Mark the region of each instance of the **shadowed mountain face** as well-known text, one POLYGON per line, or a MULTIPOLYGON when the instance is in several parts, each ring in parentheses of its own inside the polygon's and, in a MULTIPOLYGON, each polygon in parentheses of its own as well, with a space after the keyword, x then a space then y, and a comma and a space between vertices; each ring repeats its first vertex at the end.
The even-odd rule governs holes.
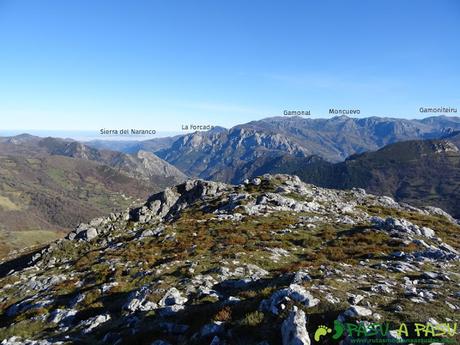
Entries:
POLYGON ((238 169, 247 162, 266 155, 283 154, 291 154, 295 156, 307 156, 310 152, 298 144, 279 134, 274 134, 243 128, 234 128, 228 131, 211 132, 198 132, 181 137, 168 149, 161 150, 157 152, 159 156, 182 170, 187 174, 215 180, 232 181, 238 169))
POLYGON ((252 170, 248 165, 258 159, 276 158, 287 154, 297 157, 319 156, 330 162, 338 162, 353 154, 378 149, 388 144, 406 140, 439 138, 454 130, 460 130, 460 118, 442 116, 418 120, 411 120, 371 117, 372 118, 355 119, 342 116, 329 119, 308 119, 296 117, 275 117, 240 125, 228 130, 198 132, 181 136, 169 147, 160 150, 155 153, 190 176, 198 176, 202 178, 237 183, 244 174, 240 170, 252 170))
POLYGON ((135 156, 117 152, 97 150, 73 141, 50 138, 41 138, 28 135, 0 139, 0 252, 35 244, 52 239, 59 235, 57 232, 67 231, 83 220, 125 208, 140 198, 184 180, 185 176, 172 166, 149 152, 140 151, 135 156))
POLYGON ((349 189, 353 187, 361 187, 374 194, 393 196, 398 200, 417 205, 430 205, 440 207, 453 214, 456 218, 460 218, 460 149, 460 134, 440 140, 425 140, 401 142, 389 145, 377 151, 351 156, 343 162, 333 164, 317 158, 298 158, 290 156, 283 156, 271 160, 257 161, 249 165, 258 167, 253 174, 283 172, 297 175, 304 181, 320 186, 330 188, 349 189))

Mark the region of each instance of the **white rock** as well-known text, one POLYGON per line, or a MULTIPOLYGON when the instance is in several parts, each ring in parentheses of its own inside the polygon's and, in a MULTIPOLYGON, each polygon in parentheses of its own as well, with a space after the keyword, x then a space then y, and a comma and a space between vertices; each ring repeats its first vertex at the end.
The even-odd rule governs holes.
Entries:
POLYGON ((430 228, 426 227, 423 227, 419 230, 421 230, 423 236, 428 237, 435 237, 435 231, 430 228))
POLYGON ((98 236, 98 233, 96 229, 94 228, 89 228, 89 229, 84 231, 83 234, 83 239, 90 241, 98 236))
POLYGON ((86 327, 83 329, 83 333, 89 333, 96 328, 102 324, 110 320, 112 317, 108 314, 102 314, 104 315, 99 315, 86 320, 81 323, 81 324, 86 327))
POLYGON ((59 341, 57 342, 50 342, 47 340, 35 340, 23 339, 19 337, 15 336, 14 336, 7 339, 4 339, 0 344, 3 345, 59 345, 64 343, 59 341))
POLYGON ((50 318, 50 322, 57 323, 65 322, 67 321, 77 314, 77 310, 73 309, 56 309, 51 313, 50 318))
POLYGON ((293 309, 287 319, 283 321, 281 330, 282 338, 282 345, 310 345, 311 343, 308 333, 306 329, 306 319, 305 314, 301 309, 300 311, 295 305, 293 309))
POLYGON ((355 305, 353 305, 344 312, 345 315, 349 317, 355 317, 353 318, 360 317, 372 316, 372 312, 370 309, 363 307, 355 305))
POLYGON ((292 283, 297 284, 308 281, 311 281, 312 279, 306 270, 300 270, 295 273, 292 283))
POLYGON ((158 308, 157 304, 153 302, 147 301, 147 299, 151 292, 147 286, 143 286, 142 288, 137 291, 132 292, 129 296, 127 301, 123 308, 131 312, 142 311, 148 311, 153 310, 158 308))
POLYGON ((187 298, 183 297, 180 292, 180 291, 175 288, 175 287, 171 287, 166 293, 160 301, 159 304, 160 307, 172 306, 177 305, 182 305, 187 302, 187 298))
POLYGON ((290 299, 303 304, 307 307, 313 307, 319 303, 319 299, 315 298, 303 287, 296 284, 292 284, 288 287, 274 292, 270 298, 262 301, 260 307, 261 310, 265 311, 269 311, 275 314, 279 313, 280 304, 286 299, 290 299))

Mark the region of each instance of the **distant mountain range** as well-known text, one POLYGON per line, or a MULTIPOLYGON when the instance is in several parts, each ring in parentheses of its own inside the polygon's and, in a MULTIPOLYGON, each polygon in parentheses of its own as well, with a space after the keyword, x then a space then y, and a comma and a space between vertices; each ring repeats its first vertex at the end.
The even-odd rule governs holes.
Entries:
MULTIPOLYGON (((137 143, 137 149, 156 149, 155 154, 172 164, 188 175, 224 182, 239 183, 244 179, 267 173, 286 173, 299 175, 303 180, 323 187, 342 188, 362 187, 373 193, 390 195, 400 200, 416 204, 425 203, 442 207, 460 218, 460 210, 454 205, 459 204, 460 191, 457 186, 459 180, 458 153, 454 149, 458 136, 453 135, 460 129, 460 118, 439 116, 416 120, 374 117, 358 119, 341 116, 328 119, 314 119, 295 117, 275 117, 236 126, 230 129, 219 128, 206 132, 197 132, 168 139, 156 139, 137 143), (434 140, 449 137, 449 142, 434 140)), ((135 149, 132 145, 127 151, 135 149)))
POLYGON ((74 141, 54 138, 41 138, 25 134, 13 137, 0 138, 0 254, 12 248, 19 248, 58 236, 57 231, 67 231, 84 220, 128 207, 139 198, 143 198, 153 192, 181 182, 187 177, 178 170, 148 151, 140 151, 133 155, 105 150, 98 150, 74 141))
MULTIPOLYGON (((372 117, 359 119, 340 116, 327 119, 316 119, 297 117, 274 117, 239 125, 229 129, 218 127, 206 132, 198 132, 171 137, 157 138, 144 141, 120 141, 96 140, 85 143, 89 146, 100 149, 107 149, 130 153, 144 150, 156 153, 162 152, 165 157, 172 149, 181 149, 181 143, 194 150, 202 148, 211 141, 218 139, 224 147, 224 142, 239 136, 241 129, 244 129, 242 135, 248 135, 252 132, 267 136, 277 136, 284 139, 292 146, 302 146, 301 151, 308 155, 317 154, 330 161, 335 162, 342 161, 352 154, 378 149, 390 143, 406 140, 438 138, 453 130, 458 130, 460 126, 460 118, 456 117, 438 116, 412 120, 397 118, 372 117), (185 137, 200 137, 195 139, 185 139, 185 137), (197 145, 201 140, 201 146, 197 145)), ((251 145, 258 142, 247 140, 245 144, 251 145)), ((264 145, 269 142, 263 141, 259 144, 264 145)), ((278 147, 283 151, 284 147, 278 147)))
POLYGON ((411 120, 396 118, 384 118, 374 117, 358 119, 341 116, 328 119, 314 119, 295 117, 275 117, 236 126, 230 129, 218 128, 205 132, 197 132, 176 137, 172 141, 164 138, 145 141, 123 149, 128 152, 138 149, 150 150, 188 175, 207 179, 238 183, 247 175, 244 170, 251 170, 253 162, 260 159, 275 158, 288 154, 295 157, 307 157, 316 155, 330 162, 339 162, 354 154, 377 150, 386 145, 400 141, 439 138, 460 129, 460 118, 440 116, 417 120, 411 120))
POLYGON ((158 187, 163 187, 176 184, 185 180, 186 176, 176 168, 170 164, 164 161, 151 152, 140 149, 132 154, 128 154, 109 150, 100 150, 75 141, 59 139, 60 138, 46 138, 37 140, 38 147, 42 149, 47 153, 53 155, 58 155, 95 161, 109 166, 131 177, 148 180, 158 187))

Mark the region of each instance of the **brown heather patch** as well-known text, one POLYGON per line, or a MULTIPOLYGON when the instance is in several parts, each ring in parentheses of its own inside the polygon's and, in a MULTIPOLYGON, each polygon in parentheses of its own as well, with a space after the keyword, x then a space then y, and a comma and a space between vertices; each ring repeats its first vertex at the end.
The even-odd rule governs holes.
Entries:
POLYGON ((76 288, 75 284, 79 281, 75 278, 71 278, 63 281, 57 284, 53 287, 54 292, 58 295, 64 295, 72 293, 76 288))
POLYGON ((96 262, 100 255, 98 250, 93 250, 87 252, 81 256, 77 259, 74 265, 75 269, 79 271, 85 271, 89 268, 90 268, 93 263, 96 262))
POLYGON ((93 288, 93 289, 87 292, 83 301, 81 305, 85 307, 85 309, 91 307, 91 308, 95 306, 96 305, 98 300, 101 296, 99 289, 95 288, 93 288))
POLYGON ((252 298, 256 297, 258 294, 258 292, 253 290, 244 290, 238 293, 239 296, 245 299, 252 298))
POLYGON ((227 322, 231 320, 232 316, 232 311, 230 307, 228 306, 226 306, 218 311, 214 317, 214 320, 217 321, 227 322))

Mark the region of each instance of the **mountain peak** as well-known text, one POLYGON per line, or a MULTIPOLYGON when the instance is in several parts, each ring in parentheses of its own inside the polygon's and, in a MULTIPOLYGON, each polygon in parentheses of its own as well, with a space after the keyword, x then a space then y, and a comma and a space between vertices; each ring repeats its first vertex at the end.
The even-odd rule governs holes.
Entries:
POLYGON ((15 136, 7 137, 4 138, 4 140, 8 143, 9 143, 17 145, 28 143, 31 143, 39 139, 39 137, 27 133, 23 133, 15 136))
POLYGON ((208 131, 208 133, 216 134, 219 133, 223 133, 228 132, 228 129, 225 128, 220 126, 215 126, 215 127, 208 131))

